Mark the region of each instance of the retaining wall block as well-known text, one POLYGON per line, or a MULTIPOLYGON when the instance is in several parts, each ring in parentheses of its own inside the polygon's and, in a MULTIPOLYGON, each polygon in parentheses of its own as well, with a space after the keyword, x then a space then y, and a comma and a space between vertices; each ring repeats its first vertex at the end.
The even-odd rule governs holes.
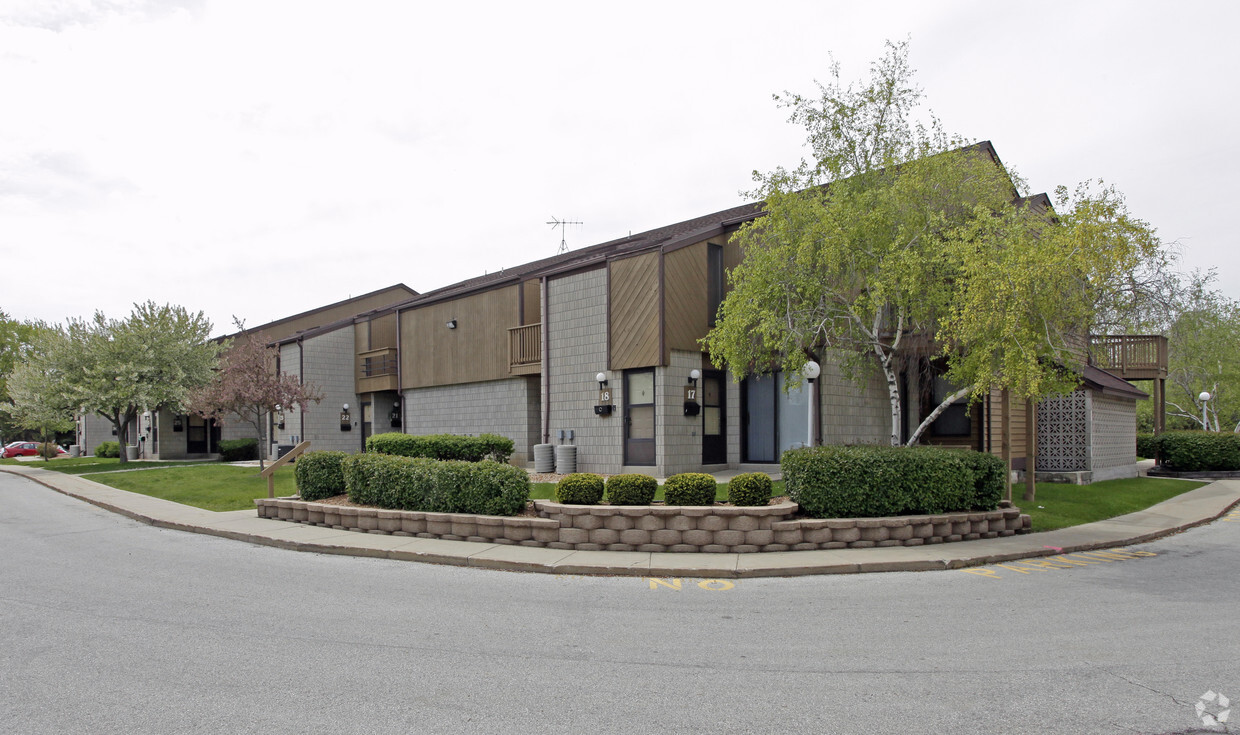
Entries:
POLYGON ((730 547, 738 546, 745 543, 745 532, 737 530, 721 530, 714 533, 714 543, 730 547))
POLYGON ((634 528, 620 532, 620 542, 631 545, 636 547, 645 544, 651 543, 651 531, 634 528))

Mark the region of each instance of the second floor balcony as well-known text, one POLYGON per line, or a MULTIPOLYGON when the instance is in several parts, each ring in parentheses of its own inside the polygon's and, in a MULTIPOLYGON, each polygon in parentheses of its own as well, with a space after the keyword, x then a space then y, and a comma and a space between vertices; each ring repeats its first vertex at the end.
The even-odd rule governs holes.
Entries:
POLYGON ((1145 380, 1166 378, 1168 371, 1168 342, 1166 337, 1159 335, 1117 335, 1095 336, 1090 339, 1090 360, 1093 365, 1127 380, 1145 380))
POLYGON ((518 375, 539 374, 541 371, 542 341, 541 323, 537 323, 508 329, 509 341, 509 370, 511 374, 518 375))
POLYGON ((368 393, 378 391, 398 390, 398 352, 396 348, 385 348, 357 353, 356 368, 356 384, 358 393, 368 393))

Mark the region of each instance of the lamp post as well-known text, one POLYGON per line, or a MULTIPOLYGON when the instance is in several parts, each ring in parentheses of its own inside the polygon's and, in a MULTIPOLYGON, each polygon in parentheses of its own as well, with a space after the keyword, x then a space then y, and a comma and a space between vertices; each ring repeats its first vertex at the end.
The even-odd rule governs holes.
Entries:
POLYGON ((820 366, 816 361, 810 360, 802 367, 802 373, 808 382, 808 395, 807 399, 808 407, 808 426, 806 446, 813 446, 816 421, 816 404, 814 392, 814 381, 820 374, 821 370, 820 366))
POLYGON ((1208 402, 1212 397, 1209 392, 1204 391, 1199 394, 1198 399, 1202 405, 1202 418, 1203 430, 1209 431, 1207 411, 1207 406, 1208 402))

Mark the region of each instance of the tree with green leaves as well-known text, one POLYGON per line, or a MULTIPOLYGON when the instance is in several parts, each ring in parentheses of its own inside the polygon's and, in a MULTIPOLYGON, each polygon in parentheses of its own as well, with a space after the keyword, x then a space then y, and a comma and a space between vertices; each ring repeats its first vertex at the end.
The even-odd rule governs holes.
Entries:
POLYGON ((1240 432, 1240 303, 1226 297, 1211 287, 1216 275, 1212 272, 1194 273, 1189 279, 1183 302, 1168 331, 1169 366, 1167 403, 1172 408, 1168 415, 1180 417, 1207 431, 1225 431, 1240 432), (1201 393, 1209 393, 1209 399, 1201 401, 1201 393))
POLYGON ((1161 244, 1146 224, 1130 216, 1117 190, 1083 187, 1074 198, 1061 189, 1056 214, 1038 198, 1022 197, 1023 182, 1003 166, 989 144, 973 144, 945 134, 932 114, 924 124, 916 117, 922 94, 912 81, 907 42, 888 43, 887 54, 872 66, 867 84, 845 85, 835 64, 817 99, 791 95, 776 98, 807 131, 813 158, 795 169, 755 175, 764 213, 736 234, 745 258, 729 275, 732 288, 720 308, 716 326, 703 341, 715 365, 729 367, 737 379, 777 368, 795 375, 809 359, 838 359, 850 376, 860 381, 877 369, 886 381, 891 410, 891 444, 902 443, 899 373, 913 362, 937 357, 945 364, 945 379, 960 388, 931 412, 907 440, 912 445, 947 406, 967 396, 976 401, 994 387, 1007 388, 1020 398, 1036 399, 1075 388, 1086 337, 1100 305, 1113 302, 1126 273, 1161 252, 1161 244))
MULTIPOLYGON (((56 373, 48 371, 40 361, 27 361, 17 365, 9 376, 8 385, 10 400, 7 411, 11 420, 15 425, 36 433, 45 444, 54 440, 55 433, 72 431, 76 423, 76 409, 59 389, 56 373)), ((49 350, 58 347, 55 343, 62 336, 56 330, 44 330, 37 335, 32 344, 36 354, 46 354, 49 350)))
POLYGON ((128 427, 140 413, 164 407, 178 409, 185 406, 190 392, 211 380, 221 345, 210 339, 211 324, 200 311, 194 315, 181 307, 149 303, 135 304, 133 312, 125 320, 112 320, 97 312, 92 320, 72 319, 46 343, 46 348, 29 359, 30 368, 48 376, 39 399, 48 406, 73 406, 85 413, 96 413, 112 423, 122 447, 121 462, 126 462, 124 447, 129 443, 128 427))
POLYGON ((4 311, 0 310, 0 438, 9 439, 22 425, 15 420, 13 402, 9 388, 10 377, 16 368, 28 359, 34 350, 35 341, 40 334, 50 328, 41 321, 19 321, 8 316, 4 311))

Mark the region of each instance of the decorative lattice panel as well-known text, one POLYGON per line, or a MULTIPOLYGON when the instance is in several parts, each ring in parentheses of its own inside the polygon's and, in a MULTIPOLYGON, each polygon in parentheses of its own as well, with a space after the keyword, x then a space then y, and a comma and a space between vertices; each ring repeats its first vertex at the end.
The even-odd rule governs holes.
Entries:
POLYGON ((1044 399, 1038 406, 1037 429, 1037 469, 1041 471, 1059 472, 1090 471, 1090 426, 1088 413, 1089 398, 1085 391, 1075 391, 1067 396, 1044 399))

